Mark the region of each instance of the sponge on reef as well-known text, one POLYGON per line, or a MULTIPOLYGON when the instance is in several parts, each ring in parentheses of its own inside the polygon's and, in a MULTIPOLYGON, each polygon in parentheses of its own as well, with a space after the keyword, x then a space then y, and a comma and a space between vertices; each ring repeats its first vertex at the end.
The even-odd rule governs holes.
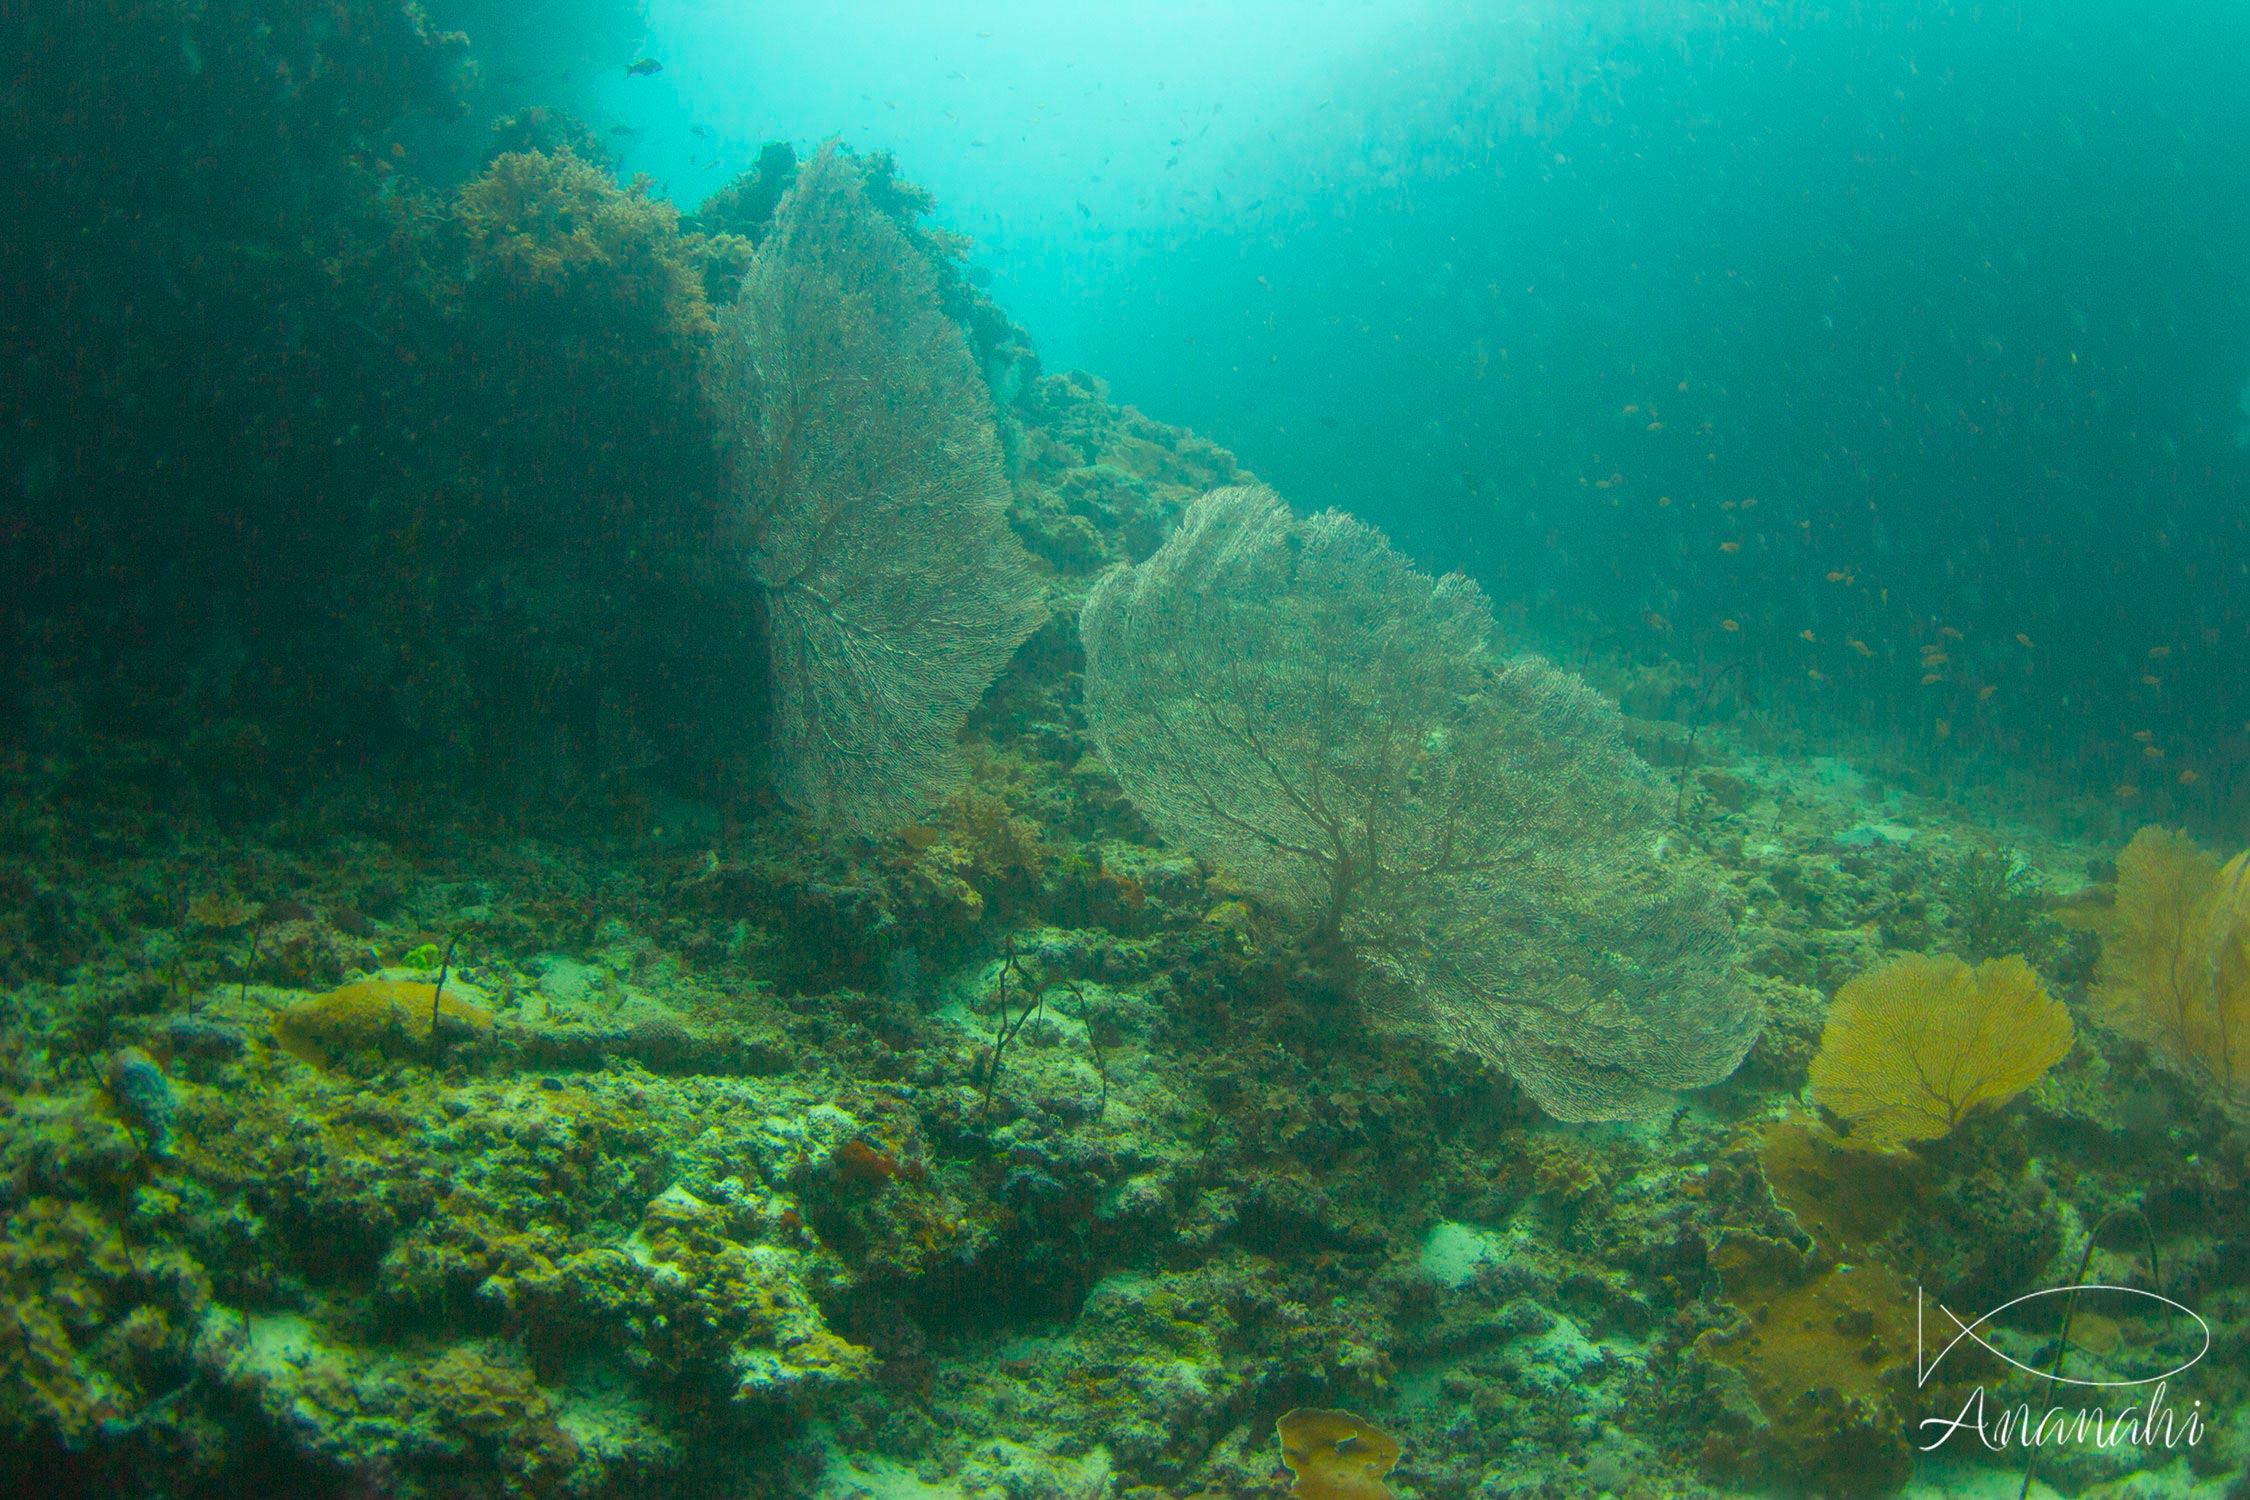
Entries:
POLYGON ((491 1032, 497 1024, 491 1012, 463 996, 460 983, 448 982, 441 997, 436 984, 384 979, 361 980, 291 1006, 275 1020, 276 1035, 285 1051, 314 1066, 326 1067, 354 1053, 428 1053, 434 1012, 440 1041, 491 1032))

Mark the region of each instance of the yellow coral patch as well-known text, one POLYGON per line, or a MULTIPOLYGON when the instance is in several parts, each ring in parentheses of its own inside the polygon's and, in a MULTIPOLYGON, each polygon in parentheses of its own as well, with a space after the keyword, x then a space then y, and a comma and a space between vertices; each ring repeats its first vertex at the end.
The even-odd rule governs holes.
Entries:
POLYGON ((132 1336, 126 1331, 142 1311, 161 1319, 156 1309, 140 1309, 118 1323, 115 1315, 130 1303, 129 1280, 135 1273, 133 1258, 114 1224, 88 1204, 38 1196, 9 1212, 0 1224, 0 1388, 8 1389, 18 1423, 35 1422, 71 1444, 84 1441, 120 1404, 129 1410, 144 1399, 138 1391, 120 1390, 90 1371, 98 1367, 89 1347, 99 1338, 115 1346, 132 1336))
POLYGON ((1214 905, 1204 916, 1204 921, 1218 927, 1232 931, 1247 939, 1252 936, 1253 924, 1252 914, 1246 903, 1238 900, 1231 900, 1214 905))
POLYGON ((1290 1492, 1300 1500, 1392 1500, 1392 1491, 1382 1480, 1396 1464, 1403 1450, 1397 1440, 1354 1414, 1337 1410, 1295 1409, 1281 1417, 1276 1427, 1284 1464, 1295 1478, 1290 1492))
POLYGON ((1900 1222, 1926 1193, 1926 1168, 1915 1157, 1853 1150, 1825 1126, 1799 1118, 1769 1122, 1759 1132, 1761 1169, 1777 1201, 1814 1238, 1846 1258, 1856 1260, 1900 1222))
POLYGON ((1869 1258, 1870 1245, 1896 1227, 1926 1192, 1927 1169, 1911 1156, 1854 1150, 1818 1122, 1786 1118, 1758 1127, 1760 1168, 1777 1201, 1816 1242, 1812 1254, 1747 1231, 1727 1233, 1712 1253, 1726 1300, 1746 1315, 1735 1326, 1703 1334, 1697 1351, 1739 1372, 1768 1422, 1761 1444, 1789 1470, 1834 1495, 1881 1494, 1903 1480, 1910 1465, 1902 1409, 1910 1376, 1911 1298, 1899 1276, 1869 1258))
POLYGON ((1713 1255, 1727 1299, 1748 1316, 1730 1331, 1704 1334, 1697 1347, 1706 1357, 1739 1370, 1772 1426, 1770 1439, 1805 1475, 1831 1494, 1882 1494, 1905 1480, 1912 1465, 1903 1443, 1898 1401, 1911 1366, 1910 1294, 1894 1273, 1875 1263, 1831 1263, 1808 1275, 1824 1258, 1804 1259, 1786 1245, 1747 1235, 1729 1235, 1713 1255))
POLYGON ((1839 992, 1810 1073, 1815 1102, 1852 1124, 1854 1139, 1883 1150, 1946 1135, 1975 1107, 2002 1103, 2032 1086, 2071 1049, 2075 1032, 2067 1011, 2044 991, 2029 964, 2014 955, 1971 968, 1957 957, 1909 955, 1854 979, 1839 992))
POLYGON ((551 1488, 579 1459, 578 1443, 557 1421, 557 1406, 528 1369, 519 1367, 501 1354, 479 1346, 459 1344, 414 1372, 415 1395, 427 1395, 439 1424, 497 1452, 510 1472, 524 1479, 533 1491, 551 1488))
POLYGON ((276 1033, 285 1051, 314 1066, 325 1067, 354 1052, 429 1047, 434 1001, 443 1034, 490 1032, 495 1023, 491 1012, 461 997, 459 985, 449 983, 440 998, 435 984, 376 979, 359 981, 291 1006, 275 1020, 276 1033))

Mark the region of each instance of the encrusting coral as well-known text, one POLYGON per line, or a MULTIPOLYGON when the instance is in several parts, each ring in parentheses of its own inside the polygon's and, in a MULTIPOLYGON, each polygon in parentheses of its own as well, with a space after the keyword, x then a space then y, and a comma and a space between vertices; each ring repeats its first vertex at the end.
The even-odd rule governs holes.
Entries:
POLYGON ((1712 1249, 1725 1300, 1744 1315, 1739 1322, 1701 1334, 1697 1347, 1710 1360, 1740 1373, 1764 1420, 1750 1444, 1762 1467, 1839 1495, 1876 1495, 1904 1480, 1912 1465, 1903 1429, 1912 1359, 1911 1292, 1874 1248, 1924 1199, 1926 1168, 1915 1157, 1853 1149, 1816 1121, 1786 1117, 1745 1133, 1774 1201, 1812 1242, 1809 1251, 1771 1224, 1728 1231, 1712 1249))
POLYGON ((426 1055, 431 1048, 433 1024, 441 1043, 449 1034, 462 1037, 491 1032, 495 1022, 491 1012, 464 997, 457 981, 441 991, 435 983, 367 978, 293 1005, 276 1018, 275 1029, 285 1051, 314 1066, 327 1066, 353 1053, 409 1050, 426 1055))
POLYGON ((1810 1071, 1814 1100, 1852 1125, 1852 1139, 1883 1150, 1949 1134, 1973 1108, 2000 1105, 2038 1082, 2071 1048, 2075 1030, 2065 1007, 2048 995, 2027 962, 2015 956, 1987 961, 1973 970, 1956 956, 1909 955, 1849 981, 1839 992, 1810 1071))
POLYGON ((1879 1495, 1903 1481, 1912 1468, 1901 1437, 1904 1386, 1911 1367, 1911 1297, 1903 1281, 1878 1262, 1838 1262, 1821 1255, 1806 1256, 1784 1243, 1747 1235, 1728 1238, 1713 1255, 1727 1296, 1747 1317, 1733 1329, 1704 1335, 1698 1347, 1706 1357, 1740 1372, 1770 1426, 1764 1441, 1795 1470, 1815 1478, 1826 1494, 1879 1495))
POLYGON ((2183 834, 2151 826, 2139 831, 2118 858, 2116 904, 2091 922, 2105 939, 2096 988, 2107 1018, 2234 1108, 2250 1105, 2250 853, 2240 854, 2224 865, 2183 834))
POLYGON ((1394 1492, 1383 1481, 1403 1453, 1398 1440, 1355 1414, 1336 1410, 1299 1408, 1280 1417, 1276 1430, 1283 1463, 1294 1477, 1289 1492, 1300 1500, 1390 1500, 1394 1492))

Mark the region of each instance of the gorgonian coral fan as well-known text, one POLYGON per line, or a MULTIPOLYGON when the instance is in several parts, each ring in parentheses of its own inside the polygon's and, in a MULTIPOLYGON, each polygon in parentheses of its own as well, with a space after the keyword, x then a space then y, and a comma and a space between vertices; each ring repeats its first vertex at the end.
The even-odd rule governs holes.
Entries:
POLYGON ((2240 854, 2224 865, 2183 834, 2152 827, 2142 829, 2119 856, 2116 904, 2094 923, 2106 939, 2096 988, 2109 1019, 2234 1108, 2250 1104, 2250 854, 2240 854))
POLYGON ((2071 1048, 2075 1029, 2065 1008, 2047 994, 2031 967, 2020 956, 2005 957, 1971 968, 1956 956, 1909 955, 1852 979, 1839 991, 1810 1072, 1815 1102, 1852 1124, 1852 1139, 1884 1150, 1948 1134, 1977 1106, 2002 1104, 2038 1082, 2071 1048))
POLYGON ((1757 1035, 1761 1013, 1732 975, 1731 928, 1712 881, 1696 867, 1653 858, 1662 790, 1627 745, 1618 711, 1578 679, 1537 658, 1495 652, 1489 603, 1471 581, 1421 575, 1373 528, 1335 511, 1300 519, 1270 490, 1231 487, 1196 500, 1173 537, 1145 563, 1106 575, 1082 614, 1089 722, 1103 755, 1137 805, 1168 839, 1224 866, 1235 880, 1302 923, 1381 1017, 1467 1048, 1508 1071, 1551 1115, 1577 1121, 1645 1115, 1678 1090, 1727 1077, 1757 1035))
POLYGON ((1042 616, 1039 583, 1005 519, 1009 493, 989 397, 960 329, 940 309, 935 271, 895 222, 872 203, 862 167, 831 147, 803 165, 754 258, 736 301, 720 315, 711 392, 736 459, 755 574, 766 589, 772 652, 773 725, 779 789, 790 802, 829 826, 874 833, 906 823, 960 779, 955 740, 969 710, 1042 616))

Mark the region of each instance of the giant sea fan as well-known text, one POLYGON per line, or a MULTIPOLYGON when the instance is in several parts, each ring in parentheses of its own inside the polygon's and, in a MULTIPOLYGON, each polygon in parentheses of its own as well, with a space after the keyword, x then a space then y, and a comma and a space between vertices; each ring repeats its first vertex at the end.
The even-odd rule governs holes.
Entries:
POLYGON ((1761 1015, 1733 973, 1731 927, 1713 881, 1698 867, 1654 858, 1663 800, 1652 772, 1629 750, 1617 710, 1575 677, 1537 658, 1496 655, 1489 604, 1471 581, 1419 574, 1374 529, 1336 511, 1301 519, 1268 490, 1218 490, 1191 504, 1176 534, 1145 563, 1106 574, 1082 613, 1089 725, 1127 794, 1168 840, 1218 864, 1270 904, 1304 923, 1383 1019, 1463 1045, 1507 1070, 1553 1115, 1575 1121, 1649 1113, 1678 1089, 1712 1083, 1733 1071, 1757 1034, 1761 1015))
POLYGON ((802 166, 731 305, 720 314, 710 387, 742 487, 751 564, 769 602, 776 779, 786 800, 829 827, 875 833, 909 820, 959 779, 956 738, 968 712, 1044 613, 1030 559, 1005 524, 1008 489, 988 393, 960 330, 940 309, 935 271, 897 224, 870 203, 861 167, 831 147, 802 166))

